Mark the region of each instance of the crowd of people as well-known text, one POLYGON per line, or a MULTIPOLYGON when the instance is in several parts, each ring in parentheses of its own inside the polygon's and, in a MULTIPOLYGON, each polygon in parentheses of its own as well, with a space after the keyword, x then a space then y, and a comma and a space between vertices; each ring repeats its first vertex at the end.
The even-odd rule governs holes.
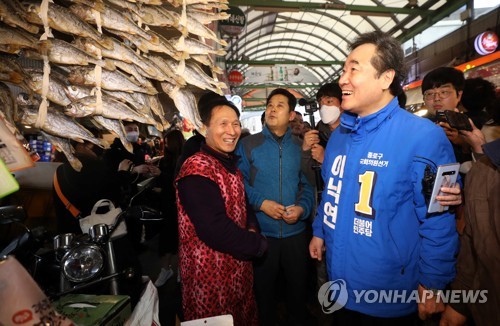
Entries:
MULTIPOLYGON (((298 100, 287 89, 277 88, 268 95, 262 116, 263 130, 253 136, 241 129, 239 110, 223 96, 209 92, 200 97, 197 107, 204 127, 187 141, 180 130, 169 129, 161 140, 146 146, 140 142, 141 126, 135 122, 125 123, 126 138, 134 147, 130 153, 117 138, 105 153, 96 153, 89 143, 77 144, 77 155, 84 165, 81 172, 74 171, 69 164, 62 164, 56 173, 60 189, 85 217, 98 199, 107 198, 123 205, 132 194, 139 181, 154 177, 161 191, 146 199, 158 205, 164 216, 164 223, 146 233, 146 239, 156 239, 159 260, 179 273, 179 306, 160 313, 164 325, 174 325, 176 316, 183 321, 232 314, 235 325, 310 325, 312 321, 322 325, 415 325, 440 315, 442 325, 464 325, 473 321, 478 325, 499 324, 500 284, 497 276, 500 264, 496 249, 500 249, 499 192, 500 142, 493 132, 483 133, 482 129, 499 122, 499 108, 493 84, 481 79, 465 80, 462 72, 448 66, 428 72, 422 83, 423 100, 430 113, 428 118, 417 117, 404 109, 401 103, 406 70, 401 44, 381 31, 361 34, 353 41, 339 81, 321 86, 316 95, 321 121, 315 126, 309 125, 295 109, 298 100), (426 171, 454 162, 461 163, 459 180, 456 185, 442 188, 437 200, 451 209, 429 214, 423 181, 426 171), (489 290, 485 303, 466 302, 462 297, 448 305, 439 296, 450 290, 489 290), (462 112, 470 118, 472 131, 454 129, 446 120, 435 118, 442 109, 462 112), (416 293, 417 297, 387 302, 360 295, 368 290, 416 293), (321 300, 321 290, 329 281, 332 285, 321 300), (162 158, 153 165, 150 159, 161 154, 162 158)), ((60 231, 79 232, 77 220, 56 194, 56 207, 60 231)), ((132 231, 140 243, 145 235, 132 231)))

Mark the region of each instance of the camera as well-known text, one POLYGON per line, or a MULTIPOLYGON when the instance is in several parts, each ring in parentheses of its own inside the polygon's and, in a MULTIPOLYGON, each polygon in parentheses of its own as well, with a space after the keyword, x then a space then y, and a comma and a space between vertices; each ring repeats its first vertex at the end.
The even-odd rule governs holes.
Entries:
POLYGON ((319 108, 318 103, 314 100, 307 100, 303 98, 299 99, 299 105, 304 106, 305 108, 306 113, 312 114, 312 113, 316 112, 319 108))
POLYGON ((447 122, 450 126, 452 128, 459 130, 463 130, 472 131, 472 127, 467 116, 465 114, 457 112, 450 110, 437 110, 436 113, 436 122, 447 122))
POLYGON ((437 123, 438 122, 447 122, 446 117, 444 113, 446 111, 441 110, 437 110, 436 113, 435 118, 437 123))

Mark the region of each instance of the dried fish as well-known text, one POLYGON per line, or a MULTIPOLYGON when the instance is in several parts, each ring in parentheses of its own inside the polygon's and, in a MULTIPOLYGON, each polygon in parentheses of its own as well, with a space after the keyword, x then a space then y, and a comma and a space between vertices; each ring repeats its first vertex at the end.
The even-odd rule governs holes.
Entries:
POLYGON ((226 54, 226 51, 223 49, 214 49, 206 44, 198 40, 192 38, 186 37, 188 38, 175 37, 177 38, 170 38, 170 42, 177 51, 182 52, 187 52, 191 55, 212 54, 219 55, 217 56, 222 56, 226 54))
MULTIPOLYGON (((136 82, 133 81, 124 74, 118 71, 112 71, 102 70, 101 88, 103 89, 115 91, 136 92, 140 92, 154 95, 159 92, 154 88, 149 88, 143 87, 136 82)), ((68 81, 73 84, 87 86, 96 86, 95 73, 94 69, 83 67, 72 67, 69 72, 68 81)))
POLYGON ((0 20, 9 25, 13 27, 19 27, 33 34, 38 34, 39 28, 29 23, 22 15, 17 7, 17 6, 22 7, 17 3, 13 4, 12 0, 2 0, 0 3, 0 20))
POLYGON ((208 12, 204 10, 198 10, 188 7, 189 8, 187 12, 188 17, 192 19, 196 20, 202 23, 203 24, 209 24, 213 21, 218 20, 224 20, 229 18, 230 16, 231 15, 226 12, 208 12))
POLYGON ((7 46, 9 47, 5 47, 13 50, 9 51, 3 51, 13 54, 19 53, 21 49, 28 48, 33 49, 37 49, 37 44, 38 40, 31 34, 27 33, 22 33, 20 29, 12 28, 4 25, 0 25, 0 44, 7 46), (17 52, 15 51, 17 48, 17 52))
POLYGON ((76 38, 73 43, 76 47, 95 56, 97 56, 100 50, 102 57, 120 60, 130 64, 133 63, 140 67, 145 72, 149 78, 157 78, 157 67, 146 59, 144 59, 135 52, 129 47, 120 42, 114 38, 111 38, 113 45, 113 50, 102 49, 96 42, 91 39, 85 38, 76 38))
POLYGON ((76 85, 67 85, 65 89, 66 93, 66 94, 71 101, 72 102, 76 101, 79 99, 92 95, 92 92, 93 88, 89 87, 82 86, 76 85))
POLYGON ((184 118, 188 119, 199 131, 202 127, 201 118, 198 111, 195 96, 189 91, 184 88, 180 88, 172 84, 165 82, 161 83, 162 88, 167 95, 173 100, 176 107, 184 118))
MULTIPOLYGON (((53 73, 49 77, 49 87, 48 92, 46 95, 48 100, 61 106, 65 106, 71 103, 71 101, 68 97, 65 90, 66 88, 64 81, 56 77, 53 73)), ((42 94, 42 90, 43 72, 39 70, 28 70, 31 77, 28 81, 28 83, 33 91, 39 94, 42 94)))
MULTIPOLYGON (((60 111, 53 108, 54 107, 49 107, 47 111, 47 116, 41 128, 43 131, 59 137, 72 139, 78 142, 82 142, 85 140, 93 143, 98 146, 106 148, 110 146, 106 141, 97 138, 89 131, 80 124, 60 111)), ((24 107, 21 107, 20 122, 27 125, 35 126, 38 116, 38 109, 28 106, 24 107)))
POLYGON ((80 172, 83 166, 80 160, 74 155, 75 151, 69 140, 70 139, 60 137, 41 131, 42 136, 54 146, 55 146, 57 150, 63 152, 71 166, 77 171, 80 172))
POLYGON ((94 116, 93 119, 100 125, 117 136, 118 136, 127 151, 133 154, 133 145, 127 140, 126 136, 126 132, 124 127, 120 120, 106 118, 102 116, 94 116))
POLYGON ((156 128, 163 132, 163 129, 167 129, 170 127, 170 123, 165 119, 165 115, 162 104, 159 100, 158 96, 154 95, 155 96, 148 96, 149 101, 151 110, 158 116, 161 122, 161 128, 157 128, 159 127, 156 128))
POLYGON ((50 62, 57 64, 79 65, 84 66, 88 65, 91 63, 102 67, 108 70, 116 70, 116 68, 112 62, 108 60, 102 60, 95 57, 64 41, 57 39, 49 39, 44 41, 39 41, 39 53, 25 52, 25 57, 36 59, 40 59, 40 53, 46 53, 50 62))
MULTIPOLYGON (((83 21, 69 10, 66 8, 49 2, 48 18, 49 26, 54 29, 63 32, 84 37, 88 37, 96 41, 104 47, 108 49, 112 49, 112 42, 108 37, 101 34, 93 27, 87 23, 83 21)), ((40 5, 36 4, 33 4, 28 7, 28 11, 36 14, 37 16, 40 11, 40 5)))
MULTIPOLYGON (((102 27, 112 31, 117 30, 123 32, 141 36, 152 43, 156 44, 159 42, 155 35, 150 34, 138 26, 129 18, 123 14, 109 6, 105 5, 105 9, 101 17, 101 21, 102 27)), ((92 11, 92 8, 81 4, 73 4, 69 9, 76 15, 86 22, 95 23, 95 18, 92 11)))
POLYGON ((228 4, 229 4, 229 1, 227 0, 168 0, 166 1, 175 7, 178 7, 183 5, 183 1, 185 1, 187 5, 209 4, 213 3, 228 4))
POLYGON ((17 103, 12 96, 12 93, 9 87, 3 83, 0 82, 0 109, 5 115, 6 120, 12 124, 13 125, 15 125, 14 121, 16 117, 15 116, 15 115, 17 111, 17 103))
MULTIPOLYGON (((102 116, 113 119, 117 119, 131 121, 135 121, 146 124, 156 124, 153 118, 140 114, 135 111, 126 104, 109 96, 102 96, 102 116)), ((91 115, 96 115, 97 103, 96 96, 87 96, 66 106, 65 111, 64 109, 65 114, 74 117, 83 117, 91 115)))
POLYGON ((162 36, 158 34, 153 31, 148 31, 157 37, 159 42, 155 44, 139 36, 120 32, 113 32, 126 40, 130 41, 133 44, 141 51, 147 53, 150 51, 162 53, 166 54, 173 58, 177 60, 182 60, 181 53, 175 50, 172 44, 166 39, 162 36))

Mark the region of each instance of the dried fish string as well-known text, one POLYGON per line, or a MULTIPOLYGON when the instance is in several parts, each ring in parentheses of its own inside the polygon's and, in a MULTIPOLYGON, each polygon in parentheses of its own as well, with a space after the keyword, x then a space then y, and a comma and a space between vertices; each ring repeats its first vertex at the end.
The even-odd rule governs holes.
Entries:
MULTIPOLYGON (((187 1, 183 0, 182 12, 181 15, 180 24, 182 27, 182 35, 179 40, 179 42, 182 42, 182 47, 184 50, 184 39, 187 35, 188 37, 187 20, 187 1)), ((185 68, 185 57, 186 56, 182 55, 176 70, 176 74, 180 76, 184 74, 185 68)))
MULTIPOLYGON (((102 94, 101 88, 102 76, 102 67, 98 65, 95 65, 95 72, 94 70, 95 82, 96 107, 95 114, 98 115, 102 115, 103 111, 102 94)), ((92 9, 92 12, 95 19, 98 31, 102 36, 102 28, 101 15, 99 11, 92 9)), ((99 60, 102 60, 102 55, 101 50, 98 46, 96 53, 99 60)))
MULTIPOLYGON (((47 115, 48 108, 49 104, 47 98, 48 90, 49 92, 50 74, 51 69, 50 67, 48 55, 47 53, 43 53, 42 56, 44 64, 43 65, 42 92, 41 96, 42 100, 39 107, 37 119, 35 123, 35 128, 40 128, 44 125, 47 115)), ((40 10, 38 14, 42 21, 44 26, 44 32, 41 37, 40 40, 44 41, 53 36, 50 29, 48 21, 48 16, 49 2, 53 2, 50 0, 43 0, 40 6, 40 10)))
MULTIPOLYGON (((136 14, 137 24, 139 28, 142 28, 142 20, 140 16, 136 14)), ((139 47, 136 47, 136 54, 140 56, 141 55, 141 51, 140 51, 139 47)), ((147 28, 147 25, 146 26, 147 28)))

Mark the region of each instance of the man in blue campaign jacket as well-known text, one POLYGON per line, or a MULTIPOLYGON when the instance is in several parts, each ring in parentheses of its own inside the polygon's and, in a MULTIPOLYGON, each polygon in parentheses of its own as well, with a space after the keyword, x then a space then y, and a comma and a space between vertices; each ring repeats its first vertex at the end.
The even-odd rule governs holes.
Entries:
POLYGON ((342 105, 345 111, 341 118, 341 126, 332 134, 327 146, 322 171, 325 187, 313 226, 313 238, 310 244, 311 257, 321 260, 324 246, 330 281, 343 280, 340 284, 345 284, 348 297, 344 308, 334 313, 335 325, 371 325, 382 321, 382 325, 413 325, 418 316, 423 319, 445 308, 431 290, 442 290, 455 276, 455 256, 458 246, 454 215, 448 212, 427 215, 426 203, 422 190, 422 180, 427 164, 434 169, 437 165, 455 162, 452 148, 443 131, 431 122, 411 114, 399 107, 396 95, 401 91, 401 83, 404 77, 404 57, 399 42, 379 31, 360 35, 352 45, 339 82, 343 93, 342 105), (417 305, 416 293, 424 297, 417 305))
POLYGON ((242 139, 236 151, 240 158, 239 167, 244 176, 245 188, 249 201, 256 213, 262 233, 268 238, 268 250, 265 256, 254 263, 254 284, 261 325, 275 325, 276 314, 275 292, 281 270, 286 281, 286 294, 288 325, 305 325, 308 246, 309 238, 305 235, 306 220, 311 213, 314 201, 314 191, 301 169, 301 140, 292 134, 288 125, 295 115, 294 109, 296 104, 296 98, 287 90, 277 88, 267 98, 265 118, 266 122, 262 132, 242 139))

